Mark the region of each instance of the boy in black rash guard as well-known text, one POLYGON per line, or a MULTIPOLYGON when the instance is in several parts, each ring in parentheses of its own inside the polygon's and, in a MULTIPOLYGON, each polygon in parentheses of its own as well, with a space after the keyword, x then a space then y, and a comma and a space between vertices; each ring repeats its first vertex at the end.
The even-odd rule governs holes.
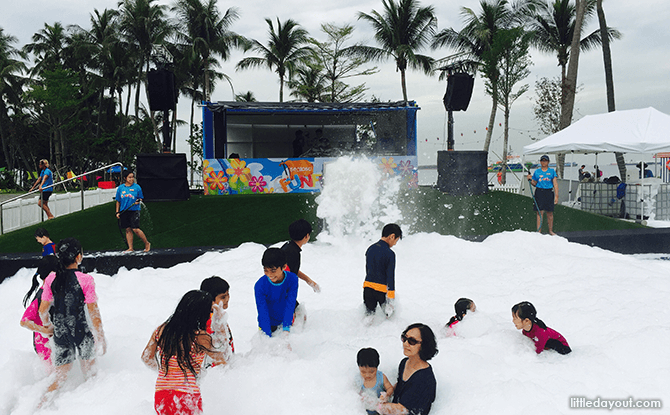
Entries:
POLYGON ((291 241, 285 243, 280 249, 286 254, 287 270, 296 274, 298 278, 306 282, 316 293, 320 293, 320 286, 308 276, 300 270, 301 260, 301 248, 309 241, 312 228, 308 221, 300 218, 289 225, 289 234, 291 238, 291 241))
POLYGON ((370 246, 366 252, 366 278, 363 286, 364 288, 363 297, 366 308, 366 314, 370 315, 375 313, 376 308, 378 304, 384 308, 388 318, 393 312, 393 307, 392 302, 395 297, 395 284, 394 280, 395 266, 395 254, 391 249, 402 237, 402 232, 400 226, 396 224, 386 224, 382 231, 382 236, 380 240, 374 244, 370 246))

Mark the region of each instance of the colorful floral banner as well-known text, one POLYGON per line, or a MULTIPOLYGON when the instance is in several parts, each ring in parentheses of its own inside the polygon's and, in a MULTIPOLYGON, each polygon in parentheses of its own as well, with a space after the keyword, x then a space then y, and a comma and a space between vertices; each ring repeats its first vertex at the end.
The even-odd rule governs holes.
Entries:
MULTIPOLYGON (((203 165, 204 189, 204 195, 264 194, 273 193, 312 193, 321 191, 321 183, 324 163, 336 159, 327 158, 282 159, 262 158, 264 159, 205 159, 203 165)), ((418 173, 416 169, 417 156, 389 156, 374 159, 386 174, 400 176, 406 186, 413 188, 418 187, 418 173)))

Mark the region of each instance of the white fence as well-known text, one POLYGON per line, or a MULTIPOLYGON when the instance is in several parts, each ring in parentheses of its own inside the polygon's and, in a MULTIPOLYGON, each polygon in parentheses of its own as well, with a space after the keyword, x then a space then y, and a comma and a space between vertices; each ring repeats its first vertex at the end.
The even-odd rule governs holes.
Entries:
MULTIPOLYGON (((42 210, 37 204, 39 196, 29 197, 4 204, 2 210, 3 232, 8 232, 39 223, 41 222, 41 214, 42 210)), ((48 205, 51 211, 56 217, 82 210, 81 192, 70 192, 63 194, 52 194, 48 202, 48 205)), ((84 209, 106 203, 111 202, 116 193, 116 189, 97 189, 93 190, 84 191, 84 209)))
POLYGON ((518 194, 520 189, 520 185, 519 183, 509 184, 502 184, 496 183, 491 187, 488 188, 491 190, 496 191, 500 191, 518 194))

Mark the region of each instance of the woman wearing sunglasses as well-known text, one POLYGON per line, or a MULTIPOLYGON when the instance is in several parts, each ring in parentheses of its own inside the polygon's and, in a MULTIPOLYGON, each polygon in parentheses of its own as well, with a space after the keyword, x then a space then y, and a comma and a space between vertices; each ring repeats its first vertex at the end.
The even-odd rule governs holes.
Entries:
POLYGON ((416 323, 407 327, 401 336, 405 358, 401 362, 399 366, 397 382, 395 389, 392 403, 381 404, 378 409, 379 413, 385 415, 428 415, 436 396, 436 380, 431 366, 427 361, 434 357, 438 352, 435 336, 430 327, 421 323, 416 323))

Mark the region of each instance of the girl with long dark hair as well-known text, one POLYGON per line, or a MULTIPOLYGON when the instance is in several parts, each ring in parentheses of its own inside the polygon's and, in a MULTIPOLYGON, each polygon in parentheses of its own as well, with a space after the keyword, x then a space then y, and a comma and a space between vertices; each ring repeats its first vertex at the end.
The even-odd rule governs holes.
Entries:
POLYGON ((32 278, 32 284, 30 289, 25 296, 23 300, 24 307, 30 302, 23 315, 20 322, 21 326, 33 331, 33 344, 36 352, 45 362, 50 362, 51 353, 51 349, 48 345, 51 328, 45 326, 40 318, 39 311, 44 283, 49 274, 53 272, 57 269, 58 259, 53 255, 49 255, 41 258, 39 262, 37 271, 32 278))
POLYGON ((525 301, 512 306, 513 322, 516 328, 522 331, 523 335, 532 339, 535 343, 537 355, 544 350, 552 349, 561 354, 567 354, 572 351, 568 344, 566 339, 558 332, 546 326, 544 322, 537 317, 537 313, 535 307, 529 301, 525 301))
POLYGON ((58 243, 56 250, 58 261, 58 270, 47 277, 44 284, 39 310, 41 318, 52 337, 52 362, 55 368, 56 375, 54 380, 47 390, 47 394, 56 390, 66 378, 75 360, 79 358, 85 378, 92 377, 97 345, 103 355, 106 351, 106 343, 98 306, 94 280, 91 276, 77 270, 83 258, 83 252, 79 241, 74 238, 65 238, 58 243))
POLYGON ((206 292, 199 290, 191 290, 183 296, 172 316, 155 330, 142 354, 142 359, 147 366, 158 371, 155 396, 155 410, 159 415, 176 414, 185 415, 202 413, 202 400, 197 380, 206 355, 210 357, 215 364, 226 364, 223 353, 215 350, 212 344, 212 338, 206 330, 212 307, 212 297, 206 292))

